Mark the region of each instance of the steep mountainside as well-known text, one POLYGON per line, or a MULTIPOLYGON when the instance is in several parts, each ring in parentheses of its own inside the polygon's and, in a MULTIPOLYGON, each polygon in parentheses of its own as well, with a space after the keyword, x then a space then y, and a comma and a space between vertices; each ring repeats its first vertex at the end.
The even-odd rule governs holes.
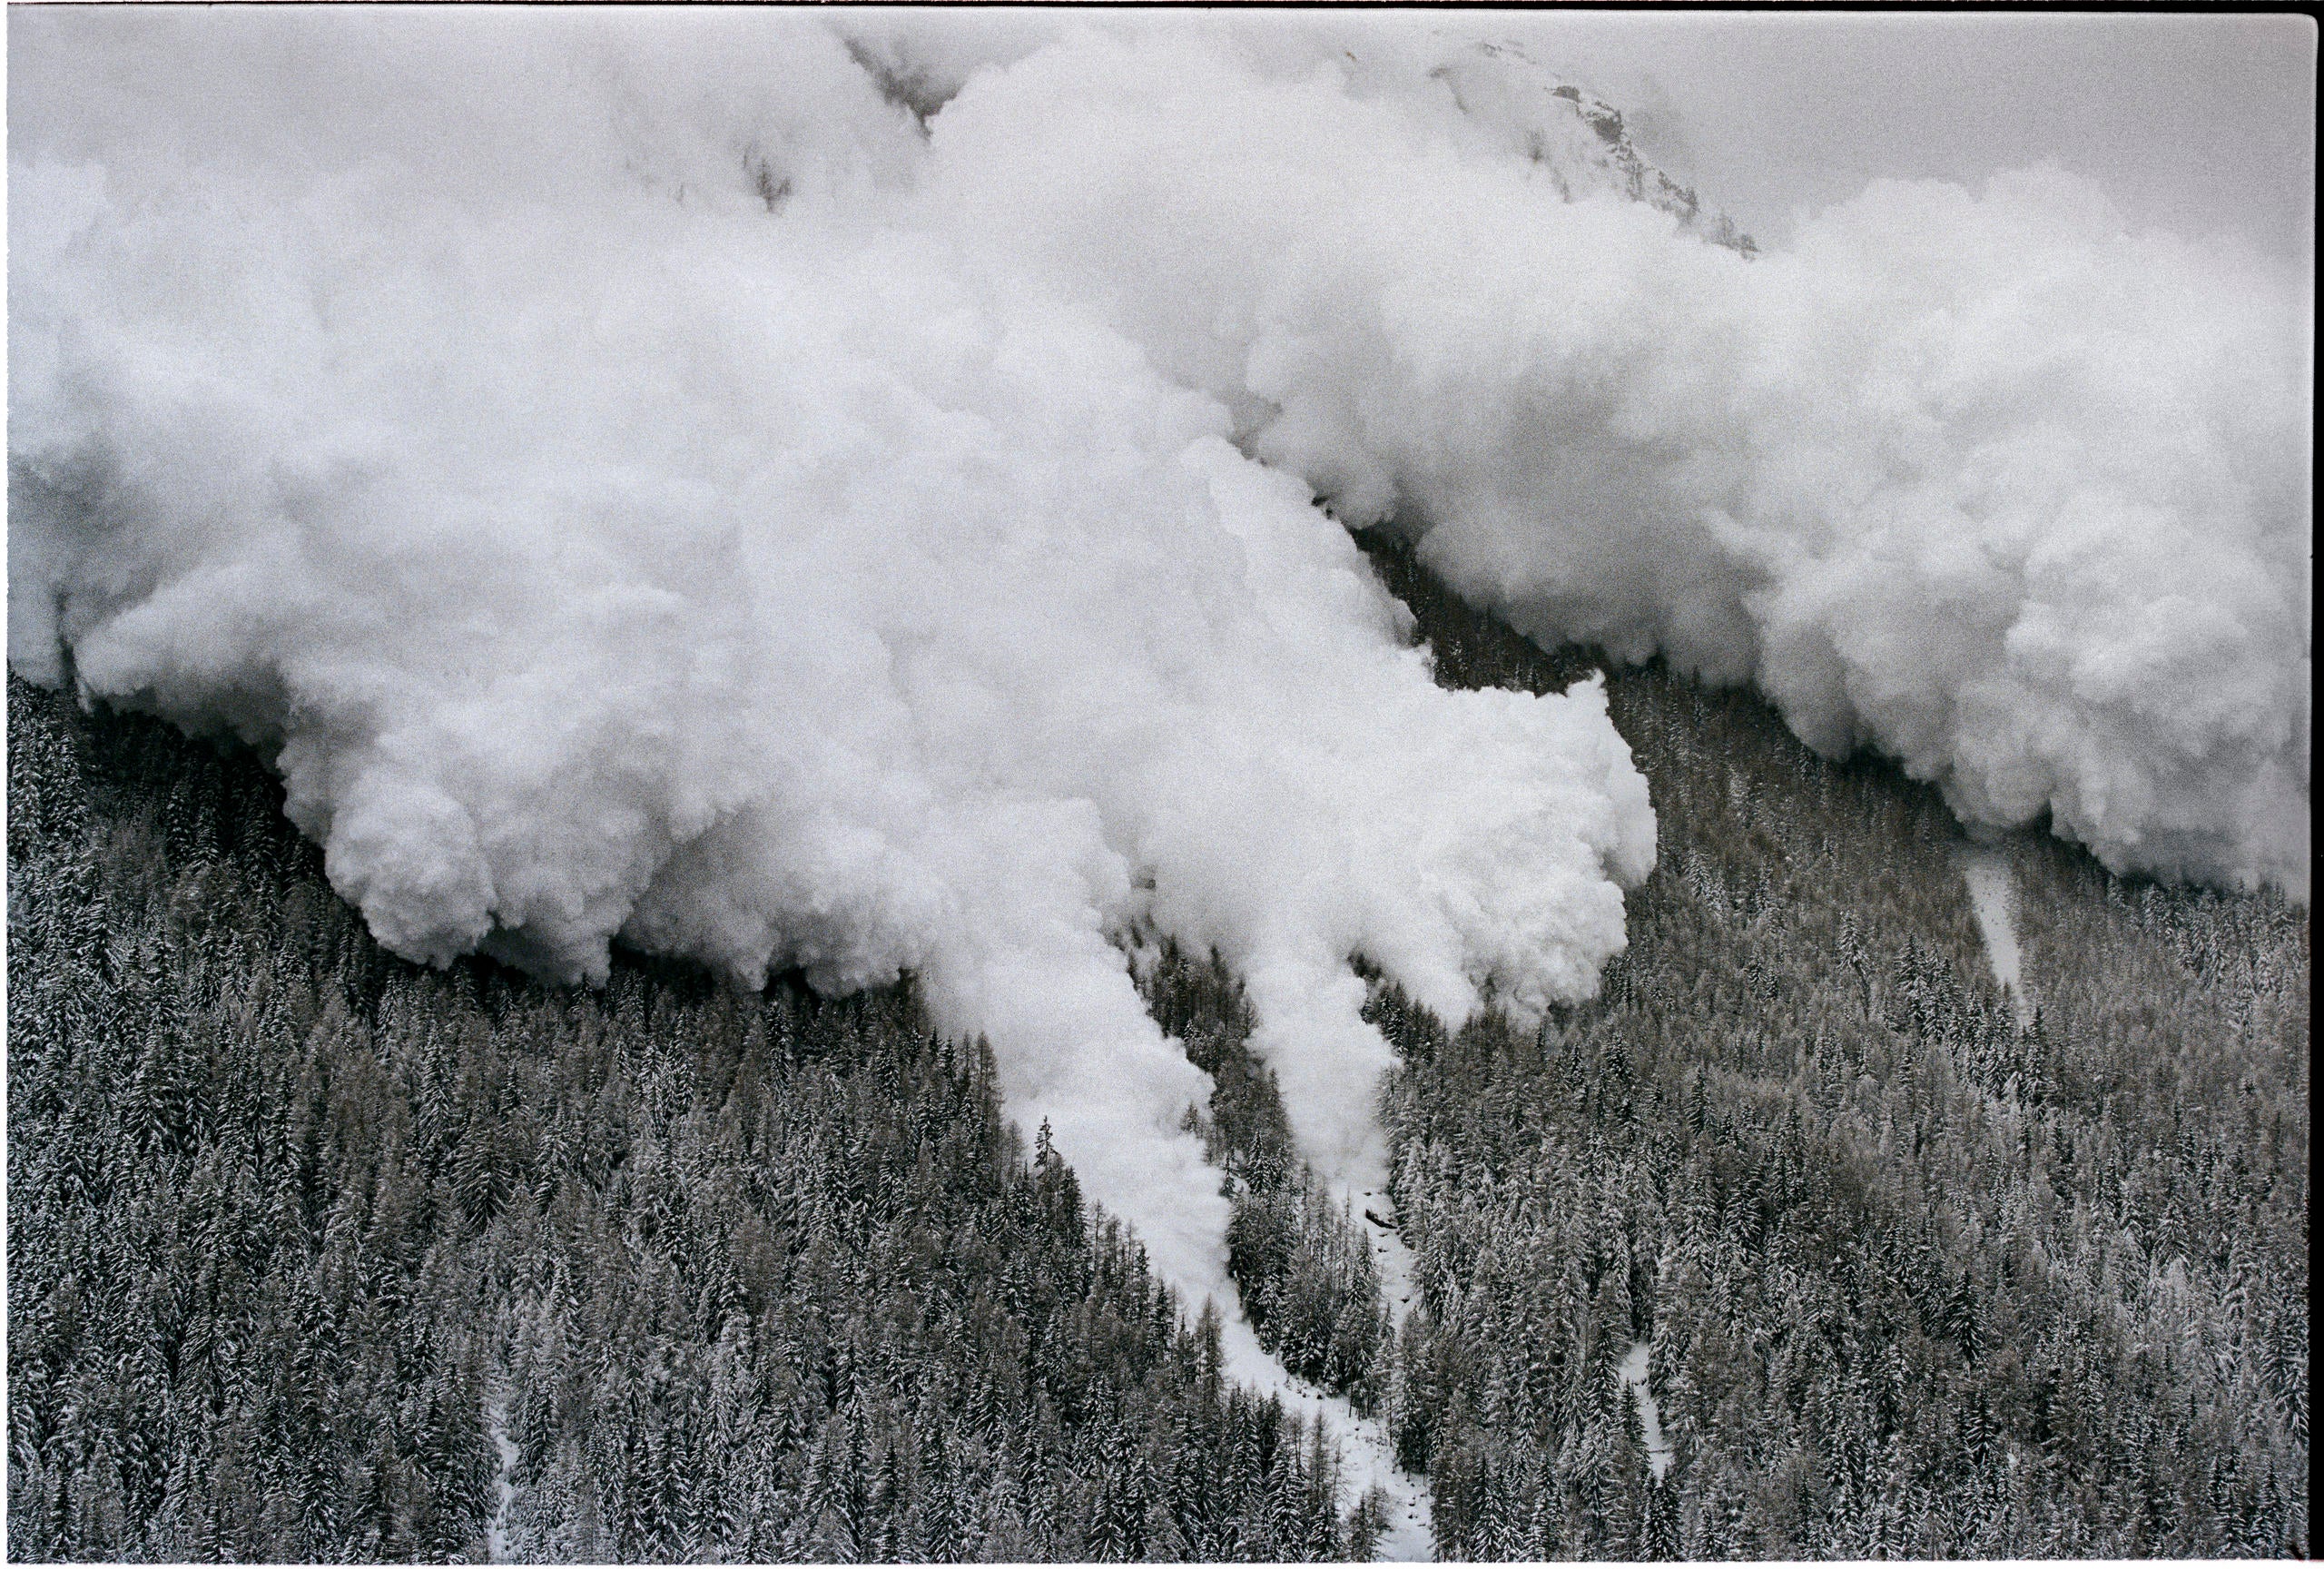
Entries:
POLYGON ((1221 1378, 1216 1319, 1187 1324, 1118 1223, 1092 1216, 1044 1138, 1030 1160, 998 1107, 989 1054, 931 1037, 908 990, 824 1002, 792 985, 742 998, 691 973, 625 961, 603 992, 551 990, 479 960, 437 973, 385 954, 326 885, 264 772, 139 717, 94 716, 9 678, 9 1537, 20 1559, 920 1559, 1305 1558, 1364 1553, 1381 1524, 1375 1501, 1344 1513, 1322 1437, 1221 1378))
MULTIPOLYGON (((2034 1015, 2022 1026, 1990 977, 1960 869, 1964 838, 1934 794, 1882 765, 1820 761, 1753 697, 1707 693, 1650 667, 1610 676, 1612 712, 1651 781, 1660 828, 1660 864, 1630 904, 1630 949, 1609 967, 1601 997, 1525 1032, 1489 1017, 1452 1033, 1389 988, 1374 1003, 1404 1058, 1384 1107, 1396 1154, 1393 1184, 1425 1302, 1405 1323, 1382 1397, 1409 1462, 1431 1468, 1442 1550, 1475 1557, 2301 1555, 2307 1548, 2309 914, 2280 899, 2126 884, 2046 835, 2008 841, 2034 1015), (1672 1463, 1654 1478, 1616 1365, 1640 1341, 1672 1463)), ((1575 651, 1552 658, 1447 597, 1393 547, 1375 541, 1374 560, 1419 612, 1447 682, 1558 686, 1581 668, 1575 651)))
MULTIPOLYGON (((386 956, 330 893, 262 770, 135 716, 90 716, 10 678, 10 1532, 21 1557, 1285 1558, 1366 1554, 1383 1527, 1378 1499, 1345 1500, 1318 1437, 1219 1378, 1214 1334, 1183 1326, 1128 1235, 1088 1214, 1063 1162, 1017 1142, 977 1050, 932 1039, 907 992, 825 1002, 790 984, 742 999, 684 971, 624 961, 604 992, 556 992, 479 961, 436 973, 386 956)), ((1886 765, 1818 761, 1756 698, 1702 691, 1652 667, 1610 676, 1613 712, 1653 786, 1662 851, 1600 999, 1522 1032, 1492 1014, 1454 1032, 1384 984, 1370 1005, 1403 1057, 1384 1094, 1396 1224, 1417 1259, 1415 1305, 1392 1320, 1360 1226, 1300 1165, 1236 977, 1211 961, 1131 940, 1148 1005, 1219 1084, 1199 1131, 1235 1201, 1231 1266, 1260 1336, 1293 1371, 1379 1415, 1434 1490, 1437 1546, 1448 1556, 2296 1554, 2307 1549, 2308 913, 2280 900, 2126 884, 2046 837, 2008 841, 2033 1016, 2022 1028, 1989 974, 1944 808, 1886 765), (1621 1364, 1641 1348, 1669 1460, 1649 1456, 1621 1364)), ((1590 667, 1583 650, 1547 656, 1451 597, 1389 541, 1366 546, 1436 650, 1443 682, 1554 687, 1590 667)))
POLYGON ((1739 232, 1730 216, 1704 205, 1692 187, 1683 186, 1644 156, 1630 134, 1620 108, 1536 64, 1516 43, 1471 44, 1430 74, 1448 87, 1460 111, 1476 122, 1502 130, 1515 148, 1549 171, 1568 200, 1590 191, 1611 191, 1669 213, 1688 229, 1748 257, 1758 253, 1753 237, 1739 232))

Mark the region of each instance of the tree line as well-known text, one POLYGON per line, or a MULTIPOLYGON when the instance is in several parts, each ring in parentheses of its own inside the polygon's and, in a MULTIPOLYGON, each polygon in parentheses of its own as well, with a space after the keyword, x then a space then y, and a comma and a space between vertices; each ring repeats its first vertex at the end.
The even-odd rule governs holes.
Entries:
POLYGON ((133 716, 91 716, 10 677, 9 1534, 20 1559, 1116 1560, 1364 1557, 1382 1526, 1377 1500, 1344 1506, 1329 1437, 1222 1376, 1216 1311, 1187 1313, 1119 1223, 1095 1212, 1043 1136, 1029 1152, 999 1106, 989 1051, 934 1035, 908 987, 828 1001, 790 982, 746 996, 687 971, 623 957, 603 992, 556 992, 479 960, 434 973, 382 954, 282 819, 265 773, 133 716))
MULTIPOLYGON (((259 765, 134 716, 96 712, 9 678, 9 1527, 27 1559, 1292 1559, 1370 1556, 1382 1501, 1347 1498, 1329 1437, 1220 1374, 1216 1316, 1175 1300, 1038 1132, 1023 1139, 999 1108, 988 1053, 933 1033, 908 986, 831 1001, 788 979, 756 995, 625 954, 600 992, 549 990, 480 959, 433 973, 386 955, 331 891, 259 765)), ((1430 1479, 1439 1553, 1469 1559, 2306 1554, 2309 920, 2285 900, 2120 880, 2043 833, 2007 840, 2033 1010, 2023 1020, 1990 976, 1942 803, 1880 762, 1814 757, 1762 703, 1647 667, 1609 675, 1609 701, 1652 790, 1662 850, 1597 998, 1523 1029, 1495 1009, 1452 1031, 1374 971, 1369 1012, 1399 1054, 1381 1096, 1397 1222, 1417 1261, 1414 1306, 1391 1320, 1364 1231, 1300 1161, 1239 981, 1214 956, 1124 934, 1147 1006, 1216 1087, 1190 1120, 1231 1200, 1228 1265, 1259 1339, 1292 1371, 1384 1419, 1403 1464, 1430 1479), (1649 1451, 1641 1399, 1618 1370, 1641 1352, 1667 1453, 1649 1451)), ((1391 538, 1363 538, 1450 684, 1557 690, 1600 661, 1586 648, 1546 653, 1454 598, 1391 538)))
MULTIPOLYGON (((1610 707, 1649 780, 1660 827, 1659 865, 1629 903, 1629 950, 1608 967, 1600 996, 1525 1032, 1493 1012, 1452 1033, 1392 986, 1375 985, 1372 1009, 1403 1061, 1384 1098, 1396 1206, 1418 1259, 1422 1301, 1397 1338, 1383 1399, 1407 1460, 1430 1469, 1442 1551, 1457 1557, 2303 1555, 2307 1550, 2308 913, 2273 894, 2225 894, 2120 879, 2043 833, 2009 841, 2034 1016, 2023 1024, 1989 974, 1957 863, 1963 839, 1934 793, 1877 762, 1815 757, 1753 696, 1711 693, 1653 666, 1610 675, 1610 707), (1614 1364, 1641 1340, 1672 1461, 1656 1478, 1614 1364)), ((1443 683, 1561 689, 1588 651, 1549 656, 1453 599, 1391 540, 1372 538, 1374 563, 1415 610, 1443 683)))

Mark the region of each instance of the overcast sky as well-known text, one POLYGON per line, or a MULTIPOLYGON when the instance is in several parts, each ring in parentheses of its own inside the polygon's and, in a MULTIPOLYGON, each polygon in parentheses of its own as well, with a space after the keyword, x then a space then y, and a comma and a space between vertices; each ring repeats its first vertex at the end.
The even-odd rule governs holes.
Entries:
MULTIPOLYGON (((2316 27, 2304 16, 2286 15, 1737 12, 1568 12, 1472 14, 1458 25, 1525 38, 1547 63, 1564 65, 1626 110, 1643 148, 1768 243, 1783 241, 1796 210, 1845 200, 1879 175, 1977 181, 1996 171, 2050 160, 2102 183, 2136 227, 2164 227, 2192 235, 2235 230, 2272 252, 2307 262, 2313 250, 2316 27)), ((1383 25, 1444 25, 1450 13, 1423 8, 1384 16, 1383 25)))
POLYGON ((1512 32, 1540 39, 1545 57, 1588 68, 1608 98, 1630 104, 1645 146, 1768 241, 1782 239, 1796 208, 1842 201, 1875 176, 1936 177, 1974 183, 1994 172, 2048 159, 2105 187, 2133 225, 2201 234, 2237 230, 2271 252, 2306 261, 2313 254, 2316 31, 2305 16, 2026 14, 1571 13, 1508 18, 1512 32))

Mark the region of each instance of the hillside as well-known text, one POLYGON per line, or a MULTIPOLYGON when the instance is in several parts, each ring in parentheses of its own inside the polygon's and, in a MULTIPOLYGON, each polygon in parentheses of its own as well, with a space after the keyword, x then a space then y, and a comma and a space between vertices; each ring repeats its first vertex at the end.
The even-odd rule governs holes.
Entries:
MULTIPOLYGON (((1951 29, 1896 29, 1825 86, 1857 120, 1793 166, 1771 77, 1722 44, 1686 104, 1661 85, 1710 35, 1618 38, 1579 17, 899 14, 541 8, 484 25, 428 9, 45 7, 13 19, 10 44, 9 1532, 20 1555, 74 1558, 956 1559, 2131 1555, 2306 1552, 2313 263, 2119 208, 2121 181, 2067 157, 2042 82, 1896 114, 1951 29), (1819 192, 1763 250, 1710 201, 1735 176, 1819 192)), ((2312 132, 2313 100, 2235 72, 2193 88, 2180 130, 2254 109, 2312 132)))
MULTIPOLYGON (((1651 667, 1610 675, 1612 713, 1650 780, 1660 831, 1659 868, 1630 903, 1630 942, 1597 1001, 1521 1033, 1490 1017, 1454 1036, 1390 988, 1374 1004, 1404 1059, 1386 1098, 1397 1200, 1426 1300, 1399 1338, 1385 1399, 1408 1457, 1431 1467, 1440 1544, 1462 1557, 2212 1556, 2307 1552, 2309 916, 2281 899, 2125 883, 2044 834, 2007 841, 2034 1018, 2022 1030, 1990 977, 1959 866, 1965 841, 1934 794, 1878 764, 1817 759, 1754 697, 1708 693, 1651 667), (1652 1481, 1614 1367, 1642 1340, 1672 1465, 1652 1481)), ((1554 686, 1577 670, 1454 603, 1390 546, 1374 546, 1385 577, 1416 607, 1447 681, 1554 686)))
MULTIPOLYGON (((89 716, 10 677, 10 1534, 20 1557, 1292 1558, 1366 1553, 1379 1506, 1339 1498, 1333 1461, 1282 1409, 1221 1381, 1216 1351, 1043 1145, 1029 1163, 977 1050, 933 1038, 907 990, 825 1002, 791 982, 746 999, 679 968, 623 959, 604 991, 556 992, 477 959, 438 973, 385 955, 327 888, 262 769, 136 716, 89 716)), ((1235 1195, 1230 1264, 1263 1338, 1292 1371, 1384 1416, 1405 1463, 1430 1475, 1439 1551, 1452 1557, 2296 1554, 2306 1551, 2308 921, 2284 901, 2126 884, 2046 837, 2008 842, 2034 1021, 2021 1031, 1989 975, 1958 865, 1963 839, 1933 795, 1880 763, 1818 761, 1754 697, 1708 693, 1652 666, 1610 676, 1612 712, 1652 786, 1662 849, 1600 999, 1522 1032, 1492 1013, 1454 1034, 1384 983, 1370 1005, 1403 1060, 1384 1093, 1397 1226, 1416 1257, 1419 1302, 1395 1325, 1359 1226, 1299 1164, 1235 976, 1166 945, 1140 963, 1148 1006, 1219 1083, 1200 1133, 1235 1195), (1640 1342, 1670 1459, 1652 1466, 1619 1365, 1640 1342)), ((1581 650, 1550 657, 1454 600, 1391 543, 1368 549, 1436 650, 1440 681, 1554 689, 1590 666, 1581 650)))
POLYGON ((438 973, 385 954, 322 882, 319 854, 289 830, 266 773, 141 717, 90 716, 10 676, 9 1538, 19 1559, 878 1559, 1305 1558, 1363 1552, 1378 1514, 1343 1519, 1332 1456, 1279 1407, 1221 1380, 1216 1319, 1184 1316, 1117 1222, 1093 1215, 1042 1133, 1031 1153, 1000 1111, 989 1054, 933 1038, 908 989, 824 1002, 793 983, 742 997, 690 971, 624 960, 603 991, 556 991, 479 960, 438 973))

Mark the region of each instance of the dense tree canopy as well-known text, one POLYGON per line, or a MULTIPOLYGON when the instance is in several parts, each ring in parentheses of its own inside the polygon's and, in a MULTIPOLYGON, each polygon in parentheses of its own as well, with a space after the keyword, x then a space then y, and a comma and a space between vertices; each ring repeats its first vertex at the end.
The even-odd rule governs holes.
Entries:
MULTIPOLYGON (((20 1558, 1104 1559, 1368 1556, 1383 1527, 1380 1498, 1349 1499, 1329 1437, 1221 1377, 1216 1313, 1187 1313, 1038 1134, 1030 1150, 1000 1109, 988 1053, 932 1034, 908 986, 834 1002, 788 981, 750 996, 684 970, 624 958, 603 991, 554 991, 479 960, 432 973, 386 955, 329 888, 259 765, 134 716, 95 713, 9 678, 9 1537, 20 1558)), ((1217 1084, 1196 1126, 1233 1202, 1229 1264, 1260 1340, 1295 1374, 1385 1418, 1403 1464, 1429 1476, 1439 1551, 1456 1557, 2299 1555, 2307 1552, 2309 917, 2281 900, 2125 883, 2046 836, 2008 841, 2032 1008, 2023 1018, 1990 976, 1958 867, 1963 841, 1934 795, 1882 765, 1810 755, 1761 704, 1645 667, 1609 677, 1614 716, 1652 784, 1662 850, 1599 999, 1522 1029, 1497 1010, 1452 1031, 1375 973, 1370 1012, 1401 1058, 1383 1091, 1396 1225, 1416 1258, 1417 1300, 1393 1321, 1362 1229, 1300 1160, 1237 979, 1214 958, 1126 933, 1147 1005, 1217 1084), (1641 1353, 1663 1445, 1623 1364, 1641 1353)), ((1445 684, 1558 687, 1589 667, 1585 650, 1547 655, 1452 599, 1391 541, 1369 538, 1376 566, 1414 609, 1445 684)))
MULTIPOLYGON (((2303 1555, 2307 1545, 2308 913, 2272 894, 2234 895, 2122 881, 2046 835, 2009 841, 2034 1015, 2022 1025, 1989 973, 1957 863, 1963 839, 1934 793, 1878 765, 1816 758, 1756 698, 1713 694, 1655 667, 1610 675, 1612 713, 1649 775, 1661 831, 1659 866, 1630 904, 1630 943, 1595 1001, 1525 1032, 1491 1015, 1452 1033, 1390 987, 1372 1005, 1404 1061, 1385 1099, 1396 1198, 1424 1297, 1396 1343, 1384 1400, 1407 1459, 1430 1466, 1443 1551, 1471 1557, 2303 1555), (1672 1459, 1654 1479, 1613 1364, 1641 1340, 1672 1459)), ((1557 686, 1581 668, 1577 650, 1552 658, 1450 598, 1390 542, 1372 540, 1375 562, 1416 610, 1447 683, 1557 686)))
POLYGON ((989 1054, 932 1037, 907 988, 830 1002, 789 984, 747 998, 687 973, 625 962, 603 993, 545 989, 481 961, 435 973, 385 956, 321 882, 317 855, 290 833, 263 773, 137 718, 95 717, 12 679, 9 1344, 11 1552, 26 1559, 1296 1559, 1338 1556, 1378 1534, 1377 1512, 1343 1511, 1328 1439, 1220 1376, 1216 1315, 1187 1316, 1117 1222, 1092 1214, 1044 1138, 1029 1159, 997 1101, 989 1054))

